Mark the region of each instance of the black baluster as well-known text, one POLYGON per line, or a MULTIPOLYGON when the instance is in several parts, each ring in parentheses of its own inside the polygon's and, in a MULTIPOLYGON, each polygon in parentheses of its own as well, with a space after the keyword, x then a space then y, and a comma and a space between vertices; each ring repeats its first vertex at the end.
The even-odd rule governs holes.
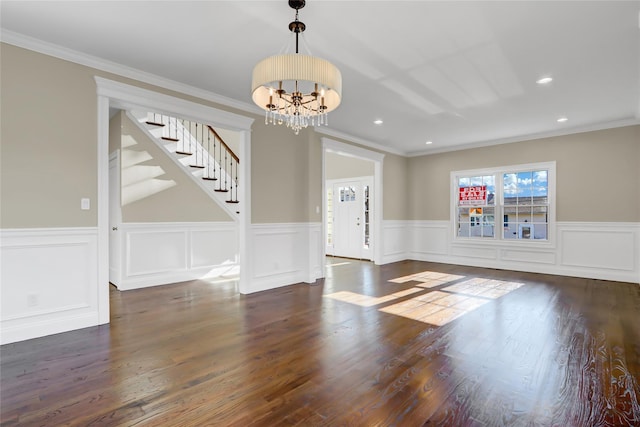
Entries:
MULTIPOLYGON (((196 121, 195 126, 195 137, 196 141, 194 143, 197 145, 195 146, 196 152, 196 162, 195 160, 196 165, 200 165, 198 153, 199 150, 197 137, 198 131, 198 124, 196 121)), ((190 131, 192 126, 190 121, 190 125, 189 130, 190 128, 190 131)))

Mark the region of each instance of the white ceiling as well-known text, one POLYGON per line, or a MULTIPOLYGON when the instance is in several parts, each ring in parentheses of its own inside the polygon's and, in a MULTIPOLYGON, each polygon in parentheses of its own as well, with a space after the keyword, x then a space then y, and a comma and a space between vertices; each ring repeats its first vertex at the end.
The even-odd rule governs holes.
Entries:
MULTIPOLYGON (((333 62, 343 73, 343 102, 330 116, 330 133, 348 136, 404 154, 427 153, 635 123, 640 123, 640 1, 348 1, 308 0, 299 17, 307 26, 304 43, 311 53, 333 62), (537 78, 551 75, 555 80, 547 86, 536 85, 537 78), (556 120, 563 115, 569 119, 562 124, 556 120), (372 124, 375 119, 383 119, 383 125, 372 124)), ((250 82, 253 67, 260 59, 279 52, 292 40, 287 26, 294 16, 286 1, 11 1, 0 1, 0 19, 3 41, 34 39, 237 100, 241 108, 252 109, 250 82)))

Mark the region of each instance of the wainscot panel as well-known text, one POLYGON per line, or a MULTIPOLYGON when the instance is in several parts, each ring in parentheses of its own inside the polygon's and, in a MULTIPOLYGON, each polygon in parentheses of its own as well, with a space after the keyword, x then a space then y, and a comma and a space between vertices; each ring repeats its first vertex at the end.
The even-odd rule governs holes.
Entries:
POLYGON ((552 265, 556 263, 555 251, 537 251, 529 250, 507 249, 502 249, 500 252, 500 259, 504 261, 521 262, 531 263, 550 264, 552 265))
POLYGON ((408 230, 408 225, 406 221, 383 221, 382 226, 382 243, 383 247, 382 254, 382 264, 399 261, 407 259, 407 251, 409 250, 410 244, 408 230))
POLYGON ((253 259, 248 262, 252 262, 252 275, 248 293, 280 287, 303 282, 312 283, 323 275, 321 224, 317 223, 275 223, 271 224, 252 224, 253 259))
POLYGON ((449 230, 449 222, 445 221, 437 222, 435 221, 427 223, 414 221, 407 224, 411 231, 409 234, 411 236, 410 249, 410 253, 421 254, 446 255, 448 250, 447 245, 449 230))
POLYGON ((516 241, 455 241, 448 221, 392 221, 388 227, 385 221, 385 235, 384 246, 385 262, 391 262, 403 259, 409 259, 493 268, 543 273, 636 283, 640 283, 640 223, 596 223, 556 222, 556 227, 550 235, 556 236, 556 241, 546 242, 533 242, 529 248, 528 242, 516 241), (401 233, 410 236, 410 241, 402 244, 401 233))
POLYGON ((557 224, 561 248, 559 259, 559 267, 573 276, 575 272, 580 272, 580 277, 589 277, 608 280, 616 280, 640 283, 640 223, 578 223, 562 222, 557 224))
POLYGON ((233 276, 238 274, 238 225, 233 222, 213 222, 209 223, 122 223, 120 229, 123 234, 125 243, 121 249, 124 262, 124 274, 118 289, 127 290, 197 279, 224 276, 233 276))
POLYGON ((97 269, 97 228, 83 228, 17 229, 0 231, 0 242, 2 266, 0 284, 0 290, 2 297, 2 313, 0 329, 0 343, 4 344, 96 325, 99 324, 97 269))
POLYGON ((453 257, 468 258, 473 258, 485 260, 498 260, 496 248, 492 247, 480 247, 476 246, 472 247, 468 246, 460 246, 454 245, 450 247, 450 252, 453 257))

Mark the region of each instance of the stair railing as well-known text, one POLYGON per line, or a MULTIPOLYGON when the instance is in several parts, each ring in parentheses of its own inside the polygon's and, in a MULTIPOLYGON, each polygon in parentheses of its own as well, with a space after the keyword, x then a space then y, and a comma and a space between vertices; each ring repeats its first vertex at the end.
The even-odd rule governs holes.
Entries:
POLYGON ((238 203, 238 190, 239 158, 212 127, 207 124, 208 132, 208 138, 207 141, 213 140, 215 152, 215 142, 218 141, 219 152, 218 155, 218 163, 222 171, 226 172, 223 178, 224 182, 219 187, 229 190, 230 196, 228 203, 238 203))
POLYGON ((163 133, 160 139, 176 142, 176 154, 191 157, 190 167, 203 169, 202 179, 215 182, 213 191, 229 193, 226 203, 239 203, 238 195, 239 171, 239 158, 211 126, 185 119, 180 119, 171 116, 158 113, 148 113, 147 124, 163 126, 163 133))

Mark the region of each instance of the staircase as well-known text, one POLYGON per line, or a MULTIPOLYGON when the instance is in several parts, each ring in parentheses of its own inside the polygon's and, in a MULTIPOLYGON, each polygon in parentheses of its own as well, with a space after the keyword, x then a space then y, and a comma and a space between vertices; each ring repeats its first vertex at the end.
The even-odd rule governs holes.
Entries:
POLYGON ((240 210, 240 203, 238 196, 239 158, 228 146, 211 126, 193 121, 151 112, 128 111, 127 115, 135 123, 159 146, 164 149, 173 160, 182 167, 189 176, 236 220, 240 210))

